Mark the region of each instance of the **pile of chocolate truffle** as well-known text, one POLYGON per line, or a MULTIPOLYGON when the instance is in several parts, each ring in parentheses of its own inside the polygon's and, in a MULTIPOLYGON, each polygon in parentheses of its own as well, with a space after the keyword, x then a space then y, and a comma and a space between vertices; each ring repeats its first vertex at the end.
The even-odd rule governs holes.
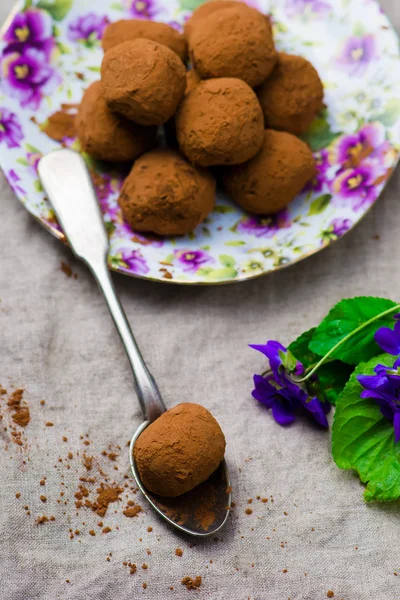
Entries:
POLYGON ((323 85, 314 67, 305 58, 276 52, 269 18, 238 0, 211 0, 200 6, 185 25, 184 36, 164 23, 133 20, 118 21, 107 28, 103 40, 105 54, 101 70, 101 80, 88 88, 82 100, 77 119, 77 129, 83 151, 102 161, 132 163, 133 167, 124 184, 119 200, 124 217, 134 230, 162 235, 180 235, 190 232, 206 218, 215 205, 216 178, 236 203, 248 211, 261 215, 277 213, 289 204, 315 174, 315 163, 311 150, 298 136, 305 132, 323 107, 323 85), (168 147, 159 147, 157 131, 163 125, 168 147))

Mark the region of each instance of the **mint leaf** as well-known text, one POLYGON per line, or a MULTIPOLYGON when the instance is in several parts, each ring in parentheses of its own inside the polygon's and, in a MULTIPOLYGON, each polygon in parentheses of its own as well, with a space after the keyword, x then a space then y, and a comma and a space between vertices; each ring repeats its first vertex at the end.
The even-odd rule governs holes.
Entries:
POLYGON ((393 424, 382 415, 378 406, 374 400, 361 398, 362 387, 356 379, 357 374, 373 374, 374 367, 379 363, 391 365, 394 361, 392 356, 385 354, 374 358, 368 362, 358 366, 342 393, 338 398, 332 432, 332 451, 335 462, 340 469, 353 469, 358 473, 362 482, 367 484, 364 496, 366 501, 375 501, 387 502, 396 500, 400 498, 400 444, 395 444, 393 424))
MULTIPOLYGON (((316 394, 320 400, 327 400, 332 404, 336 404, 337 399, 349 379, 353 368, 339 360, 335 360, 323 365, 316 371, 317 382, 309 382, 310 393, 316 394)), ((304 333, 288 347, 291 353, 307 368, 315 364, 320 360, 320 357, 309 349, 309 344, 317 328, 313 328, 304 333)))
POLYGON ((73 4, 73 0, 41 0, 37 3, 37 7, 47 11, 55 21, 62 21, 67 15, 71 9, 73 4))
POLYGON ((336 305, 318 327, 315 332, 309 346, 311 350, 320 356, 323 356, 333 349, 335 345, 361 326, 366 325, 335 351, 330 356, 349 364, 355 365, 362 361, 366 361, 380 353, 381 350, 374 340, 374 334, 381 326, 394 327, 395 322, 393 318, 394 312, 380 317, 381 313, 397 306, 395 302, 387 299, 368 297, 357 297, 343 300, 336 305), (372 322, 368 324, 370 320, 376 318, 372 322))
POLYGON ((315 199, 310 205, 309 211, 308 212, 308 216, 311 216, 319 214, 323 212, 329 205, 332 198, 332 194, 323 194, 315 199))

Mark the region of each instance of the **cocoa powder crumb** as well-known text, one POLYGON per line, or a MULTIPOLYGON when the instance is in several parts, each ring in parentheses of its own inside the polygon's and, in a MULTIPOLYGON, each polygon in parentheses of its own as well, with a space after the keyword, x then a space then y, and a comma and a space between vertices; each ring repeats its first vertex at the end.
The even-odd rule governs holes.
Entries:
POLYGON ((138 516, 138 514, 142 511, 142 507, 140 505, 136 505, 132 507, 128 507, 123 511, 123 515, 129 518, 132 518, 138 516))
POLYGON ((105 534, 106 534, 112 531, 112 529, 108 526, 106 527, 101 531, 105 534))
POLYGON ((92 536, 96 536, 96 533, 93 529, 89 531, 89 534, 92 536))
POLYGON ((40 405, 43 405, 41 406, 45 405, 45 400, 41 399, 43 400, 40 400, 40 405))
POLYGON ((54 516, 50 517, 50 518, 44 515, 39 517, 36 520, 36 524, 39 525, 43 524, 49 521, 54 521, 55 519, 55 517, 54 516))
POLYGON ((183 552, 182 549, 178 548, 176 548, 175 553, 176 556, 181 557, 183 556, 183 552))
POLYGON ((145 563, 142 564, 142 569, 147 570, 148 569, 148 565, 145 563))
POLYGON ((18 491, 15 495, 16 498, 19 499, 21 495, 20 491, 19 493, 18 491))
POLYGON ((54 423, 52 422, 46 422, 46 424, 44 424, 48 427, 50 427, 54 426, 54 423))
POLYGON ((142 585, 143 589, 146 589, 147 587, 147 583, 143 583, 142 585))
POLYGON ((251 515, 253 512, 254 511, 250 508, 247 508, 245 511, 245 512, 247 515, 251 515))
POLYGON ((260 500, 264 503, 266 503, 270 500, 267 498, 263 498, 260 500))
POLYGON ((333 598, 334 596, 334 592, 332 590, 328 590, 327 595, 328 598, 333 598))
POLYGON ((247 502, 249 504, 251 504, 253 501, 252 497, 251 499, 250 497, 247 502))
POLYGON ((283 573, 287 573, 289 571, 287 569, 283 569, 282 571, 283 573))
POLYGON ((181 581, 182 584, 189 590, 193 589, 197 589, 201 586, 202 580, 201 576, 197 576, 193 579, 189 577, 184 577, 181 581))
POLYGON ((148 532, 152 532, 153 530, 153 529, 150 525, 147 529, 148 532))
POLYGON ((69 439, 65 436, 63 436, 62 440, 65 442, 69 441, 67 440, 69 439))
POLYGON ((40 499, 43 503, 47 502, 47 497, 45 495, 41 495, 40 498, 40 499))
POLYGON ((128 565, 130 569, 130 574, 132 574, 132 575, 136 573, 137 569, 137 568, 136 564, 129 562, 128 565))
POLYGON ((46 482, 45 479, 41 479, 39 483, 40 483, 40 486, 44 486, 46 482))

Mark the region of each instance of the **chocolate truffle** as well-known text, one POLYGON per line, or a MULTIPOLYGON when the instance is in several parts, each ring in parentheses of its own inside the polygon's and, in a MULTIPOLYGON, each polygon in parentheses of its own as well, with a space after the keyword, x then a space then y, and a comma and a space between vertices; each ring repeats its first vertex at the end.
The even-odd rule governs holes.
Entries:
POLYGON ((174 52, 165 46, 146 39, 138 39, 133 41, 128 41, 114 47, 105 54, 101 69, 103 90, 105 99, 110 109, 142 125, 161 125, 174 115, 186 89, 186 71, 182 62, 174 52))
POLYGON ((139 38, 145 38, 168 47, 173 51, 185 62, 187 57, 187 43, 183 35, 165 23, 135 19, 131 20, 121 20, 113 23, 108 26, 104 33, 102 41, 103 48, 105 52, 125 41, 132 41, 139 38))
MULTIPOLYGON (((165 136, 168 145, 173 148, 178 148, 178 143, 176 133, 176 120, 174 115, 164 126, 165 136)), ((185 94, 186 95, 196 87, 200 83, 201 79, 198 73, 193 69, 192 69, 187 72, 187 84, 185 94)))
POLYGON ((258 96, 263 110, 267 126, 276 129, 286 131, 298 135, 304 133, 310 126, 315 118, 322 109, 324 92, 322 83, 317 72, 311 63, 302 57, 283 53, 279 53, 277 66, 271 76, 257 91, 258 96))
POLYGON ((207 216, 214 209, 216 185, 214 178, 206 171, 197 169, 190 164, 176 151, 165 149, 159 149, 146 154, 136 161, 130 174, 125 181, 119 200, 124 217, 135 231, 152 232, 159 235, 183 235, 195 229, 207 216))
POLYGON ((187 72, 186 78, 187 76, 187 84, 185 94, 186 95, 192 91, 202 80, 200 75, 199 74, 195 69, 192 69, 187 72))
POLYGON ((201 26, 204 19, 218 11, 233 8, 242 8, 246 9, 250 7, 243 2, 236 0, 209 0, 195 9, 190 19, 185 23, 184 32, 186 39, 189 40, 194 30, 200 26, 201 26))
POLYGON ((203 167, 218 165, 231 165, 243 163, 253 157, 261 148, 264 136, 264 122, 261 108, 254 92, 246 83, 238 79, 222 78, 202 81, 185 97, 176 116, 177 136, 181 150, 191 162, 203 167))
POLYGON ((100 82, 99 81, 92 84, 86 91, 82 99, 76 119, 76 127, 82 150, 94 158, 99 160, 113 162, 123 162, 132 161, 155 146, 157 129, 153 127, 147 128, 129 121, 122 117, 111 112, 104 99, 100 82))
POLYGON ((222 175, 222 182, 225 189, 234 200, 247 211, 259 214, 274 214, 286 207, 315 175, 315 162, 312 152, 306 144, 298 138, 289 133, 270 130, 266 130, 264 136, 264 142, 261 152, 248 163, 238 166, 224 169, 222 175))
POLYGON ((170 497, 176 497, 189 491, 208 479, 217 469, 224 457, 226 443, 224 435, 218 423, 208 410, 198 404, 185 403, 176 406, 164 413, 150 425, 146 428, 137 440, 134 449, 134 457, 142 482, 147 490, 158 495, 170 497))
POLYGON ((194 30, 190 38, 190 55, 194 67, 204 79, 219 77, 232 77, 241 79, 253 87, 257 86, 264 82, 272 71, 276 63, 277 57, 270 25, 265 16, 253 9, 246 9, 231 8, 215 12, 204 19, 199 27, 194 30))

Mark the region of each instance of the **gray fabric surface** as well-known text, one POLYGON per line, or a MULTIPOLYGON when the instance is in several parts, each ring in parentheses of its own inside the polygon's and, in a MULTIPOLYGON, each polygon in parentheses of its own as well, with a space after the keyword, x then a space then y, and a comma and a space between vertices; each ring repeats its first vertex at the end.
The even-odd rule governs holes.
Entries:
MULTIPOLYGON (((396 258, 400 225, 399 196, 400 174, 398 170, 380 201, 358 227, 333 247, 294 267, 251 282, 226 287, 194 288, 171 287, 115 276, 115 282, 137 337, 169 406, 182 400, 202 403, 214 413, 226 433, 236 509, 218 541, 195 542, 178 536, 149 510, 131 520, 121 514, 126 501, 111 505, 103 523, 113 531, 102 535, 98 517, 86 508, 75 514, 74 497, 80 477, 86 473, 81 461, 84 451, 99 458, 99 465, 119 483, 129 471, 126 442, 141 420, 128 364, 104 303, 89 273, 73 260, 68 251, 32 220, 0 177, 0 382, 5 388, 24 387, 32 421, 24 431, 21 448, 0 427, 0 598, 6 600, 104 600, 140 598, 165 599, 195 597, 217 600, 323 600, 329 590, 344 600, 397 600, 400 596, 400 568, 399 513, 397 507, 367 506, 362 499, 362 486, 354 475, 338 470, 331 460, 329 435, 301 422, 284 431, 275 424, 270 415, 251 399, 252 374, 263 367, 263 360, 246 346, 274 337, 285 343, 316 323, 343 296, 374 294, 400 299, 400 283, 396 258), (204 577, 201 590, 188 592, 179 581, 186 575, 204 577), (115 464, 100 455, 110 445, 121 444, 122 450, 115 464), (70 262, 79 279, 67 278, 60 268, 60 261, 70 262), (37 526, 34 519, 43 514, 55 516, 55 521, 37 526), (131 576, 122 561, 137 562, 138 572, 131 576), (245 514, 248 498, 253 498, 253 515, 245 514), (260 503, 255 496, 273 496, 274 502, 260 503), (56 503, 64 487, 67 506, 56 503), (69 451, 74 455, 68 470, 65 457, 69 451), (71 540, 69 528, 82 530, 71 540), (83 446, 83 435, 88 434, 91 446, 83 446), (174 556, 176 547, 183 548, 183 557, 174 556), (45 504, 40 501, 40 494, 48 496, 45 504), (38 484, 47 475, 46 486, 38 484), (96 538, 87 532, 96 529, 96 538), (139 567, 145 561, 148 571, 139 567)), ((396 0, 381 2, 396 25, 400 28, 400 9, 396 0)), ((0 21, 4 19, 14 0, 1 0, 0 21)), ((10 414, 2 397, 3 425, 9 425, 10 414)))

